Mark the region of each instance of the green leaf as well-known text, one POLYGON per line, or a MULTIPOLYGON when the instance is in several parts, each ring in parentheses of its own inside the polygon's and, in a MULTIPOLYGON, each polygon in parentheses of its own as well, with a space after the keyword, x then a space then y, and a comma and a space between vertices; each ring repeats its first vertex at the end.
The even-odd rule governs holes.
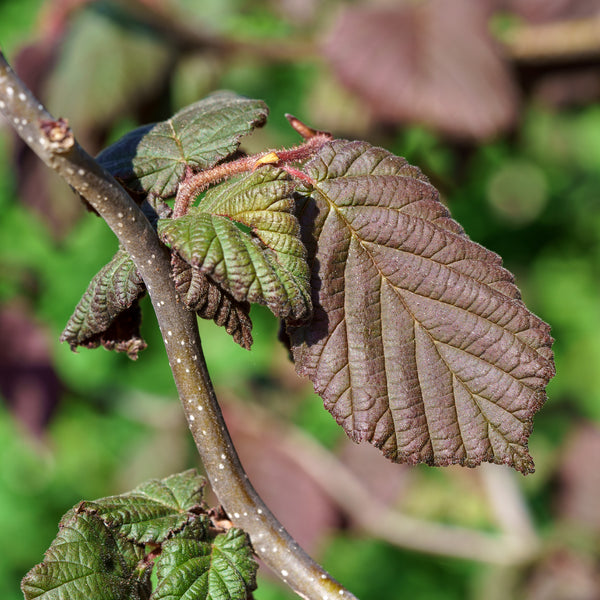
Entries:
POLYGON ((194 515, 199 512, 205 480, 193 469, 159 480, 152 480, 143 484, 131 492, 121 495, 109 497, 84 504, 84 509, 95 511, 110 527, 118 529, 119 534, 139 544, 160 543, 184 527, 194 515))
POLYGON ((124 540, 119 540, 98 515, 72 510, 61 520, 59 533, 46 553, 43 562, 35 566, 25 577, 22 582, 22 589, 26 600, 37 598, 41 600, 86 600, 92 598, 96 600, 127 600, 147 598, 150 592, 149 570, 137 566, 143 558, 143 552, 124 540))
POLYGON ((311 268, 314 312, 311 320, 299 327, 288 327, 297 372, 310 378, 331 413, 354 441, 370 441, 394 461, 443 465, 458 463, 472 467, 484 461, 508 464, 525 473, 533 471, 533 462, 526 449, 534 414, 546 400, 545 387, 555 373, 548 325, 525 308, 513 278, 496 254, 471 241, 440 202, 437 191, 415 167, 383 150, 362 142, 335 141, 325 146, 304 168, 313 183, 299 212, 311 268))
POLYGON ((265 122, 268 112, 266 105, 261 101, 244 98, 229 92, 219 92, 183 109, 167 121, 141 127, 129 133, 98 155, 98 161, 132 190, 155 194, 164 198, 173 196, 188 167, 195 171, 209 168, 235 152, 239 146, 240 139, 265 122))
POLYGON ((311 313, 311 305, 306 252, 300 239, 298 222, 293 213, 295 204, 293 194, 296 184, 284 170, 262 167, 255 172, 210 190, 199 207, 190 209, 189 214, 174 220, 161 220, 158 224, 159 235, 181 258, 220 285, 239 302, 255 302, 266 304, 276 316, 297 320, 305 319, 311 313), (250 233, 241 230, 236 223, 252 228, 250 233))
POLYGON ((153 595, 153 600, 246 600, 250 592, 256 589, 256 575, 257 565, 254 559, 247 535, 241 530, 232 528, 225 534, 217 535, 212 543, 180 536, 166 542, 163 546, 161 554, 157 562, 158 585, 153 595))
POLYGON ((236 342, 244 348, 250 350, 253 341, 251 333, 252 323, 249 315, 250 307, 249 302, 239 302, 230 294, 208 278, 199 268, 191 266, 174 254, 172 257, 173 277, 177 292, 187 307, 197 312, 198 316, 205 319, 211 319, 219 326, 223 326, 236 342))
POLYGON ((113 349, 119 352, 125 352, 133 359, 137 358, 137 353, 147 346, 139 334, 141 317, 137 301, 145 292, 145 287, 130 256, 124 249, 120 248, 111 261, 100 270, 91 282, 64 329, 60 339, 69 343, 73 351, 78 346, 93 348, 102 345, 108 349, 113 349))

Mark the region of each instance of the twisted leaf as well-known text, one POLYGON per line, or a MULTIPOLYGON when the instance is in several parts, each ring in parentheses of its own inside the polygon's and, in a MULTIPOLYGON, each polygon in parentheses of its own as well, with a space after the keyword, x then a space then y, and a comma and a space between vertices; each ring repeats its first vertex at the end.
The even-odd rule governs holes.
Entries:
POLYGON ((138 569, 138 563, 143 559, 143 553, 132 544, 118 538, 98 515, 71 510, 61 521, 59 533, 46 553, 43 562, 35 566, 23 579, 22 590, 26 600, 37 598, 44 600, 84 599, 91 598, 98 600, 131 600, 148 598, 150 591, 149 571, 138 569))
POLYGON ((94 502, 84 503, 83 508, 100 516, 112 528, 118 529, 119 534, 139 544, 160 543, 184 527, 192 515, 199 512, 205 480, 193 469, 159 480, 151 480, 141 485, 131 492, 121 495, 103 498, 94 502))
POLYGON ((220 285, 239 302, 258 302, 267 305, 276 316, 294 319, 304 319, 310 314, 311 306, 305 250, 299 238, 298 221, 293 214, 294 202, 292 195, 296 185, 284 170, 263 167, 256 172, 211 190, 198 208, 192 208, 187 215, 174 220, 161 220, 158 224, 158 233, 181 258, 220 285), (235 221, 253 229, 250 234, 240 230, 235 221))
POLYGON ((67 341, 73 350, 78 346, 92 348, 102 345, 108 349, 125 352, 133 359, 137 358, 137 353, 147 346, 139 334, 141 317, 137 301, 145 292, 145 287, 130 256, 124 249, 120 248, 111 261, 100 270, 92 280, 61 335, 61 341, 67 341))
POLYGON ((300 218, 311 265, 314 314, 310 323, 289 330, 297 373, 309 376, 328 409, 354 441, 370 441, 394 461, 443 465, 455 463, 471 466, 487 461, 510 464, 524 473, 534 470, 527 448, 533 415, 545 400, 545 386, 554 373, 549 327, 523 305, 511 274, 502 267, 499 256, 470 241, 439 200, 437 192, 417 169, 386 151, 362 142, 336 141, 324 147, 304 169, 314 181, 314 189, 308 190, 300 218))
POLYGON ((157 563, 158 586, 153 595, 153 600, 180 600, 192 598, 199 600, 246 600, 250 592, 256 589, 256 575, 257 565, 253 558, 251 549, 247 535, 241 530, 232 528, 225 534, 218 535, 211 544, 183 536, 179 536, 165 543, 157 563))
POLYGON ((211 167, 237 150, 241 138, 266 122, 268 109, 262 101, 247 99, 228 92, 220 92, 184 108, 167 121, 140 127, 130 132, 98 155, 97 160, 115 176, 122 180, 129 189, 140 192, 152 193, 164 198, 173 196, 187 168, 194 170, 203 170, 211 167))
POLYGON ((212 319, 217 325, 225 327, 227 333, 231 335, 236 343, 249 350, 253 342, 251 333, 252 323, 249 315, 250 307, 249 302, 239 302, 213 282, 197 267, 192 267, 176 255, 172 256, 173 276, 176 290, 188 308, 197 312, 198 316, 205 319, 212 319))

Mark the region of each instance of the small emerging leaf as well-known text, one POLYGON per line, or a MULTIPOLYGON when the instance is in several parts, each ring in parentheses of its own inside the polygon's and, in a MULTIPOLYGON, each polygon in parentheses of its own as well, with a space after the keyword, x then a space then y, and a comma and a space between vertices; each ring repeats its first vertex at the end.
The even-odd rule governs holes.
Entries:
POLYGON ((132 544, 117 538, 100 517, 94 514, 82 513, 72 510, 61 521, 59 534, 47 551, 43 562, 35 566, 23 579, 22 590, 26 600, 38 599, 43 600, 88 599, 101 600, 133 600, 147 598, 150 593, 149 571, 138 568, 138 562, 142 560, 144 554, 132 544))
POLYGON ((62 333, 60 340, 68 342, 73 351, 78 346, 94 348, 102 344, 105 348, 127 353, 131 359, 136 359, 139 351, 144 349, 146 345, 139 333, 141 317, 137 301, 145 292, 145 287, 130 256, 124 249, 120 248, 111 261, 100 270, 91 282, 62 333))
POLYGON ((194 170, 203 170, 213 166, 236 151, 242 137, 265 123, 268 109, 262 101, 246 99, 229 92, 220 92, 186 107, 166 121, 141 127, 129 133, 98 155, 97 160, 110 172, 124 182, 129 189, 139 192, 152 193, 164 198, 173 196, 187 168, 194 170))
POLYGON ((305 250, 299 238, 298 221, 293 214, 294 206, 293 192, 297 184, 281 169, 262 167, 254 173, 210 190, 198 208, 192 208, 185 216, 172 220, 160 220, 158 224, 159 235, 180 257, 219 284, 239 302, 258 302, 267 305, 276 316, 298 320, 304 319, 310 314, 311 304, 305 250), (241 230, 235 222, 240 223, 252 229, 251 234, 241 230))
POLYGON ((157 563, 158 586, 153 595, 153 600, 185 600, 193 598, 195 600, 246 600, 250 592, 256 589, 256 575, 257 565, 254 559, 247 535, 239 529, 232 528, 225 534, 218 535, 212 543, 200 541, 196 539, 179 536, 165 543, 157 563))
POLYGON ((511 274, 502 267, 500 257, 470 240, 439 201, 437 191, 417 169, 386 151, 362 142, 337 141, 325 146, 304 168, 315 185, 308 193, 300 217, 311 266, 314 313, 311 321, 297 328, 288 327, 297 372, 309 376, 328 409, 354 441, 370 441, 395 462, 477 465, 484 460, 508 464, 525 473, 534 469, 526 447, 533 416, 545 400, 545 386, 554 373, 549 326, 525 308, 511 274))
POLYGON ((253 341, 251 333, 252 323, 249 315, 250 303, 235 300, 232 295, 210 280, 199 268, 191 266, 174 254, 172 258, 173 278, 177 292, 188 308, 197 312, 198 316, 205 319, 211 319, 219 326, 225 327, 227 333, 231 335, 236 343, 249 351, 253 341))
POLYGON ((143 484, 131 492, 121 495, 109 497, 84 504, 85 510, 91 510, 100 516, 111 528, 117 528, 120 534, 139 544, 160 543, 184 527, 190 519, 190 513, 197 513, 202 499, 202 491, 205 481, 193 469, 159 480, 152 480, 143 484))

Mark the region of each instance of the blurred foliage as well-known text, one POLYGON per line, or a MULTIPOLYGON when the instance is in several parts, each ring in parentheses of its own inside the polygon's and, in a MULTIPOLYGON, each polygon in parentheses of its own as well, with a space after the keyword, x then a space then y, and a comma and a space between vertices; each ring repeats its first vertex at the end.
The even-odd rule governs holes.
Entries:
MULTIPOLYGON (((328 529, 312 541, 310 550, 361 599, 410 597, 419 600, 458 598, 545 598, 538 583, 548 571, 563 582, 575 575, 570 565, 579 563, 578 580, 599 568, 599 526, 560 506, 579 491, 574 481, 597 481, 598 455, 583 450, 567 463, 581 465, 580 478, 565 478, 564 449, 575 447, 581 431, 600 428, 600 106, 596 95, 566 107, 532 92, 519 64, 521 106, 517 124, 494 139, 460 140, 413 123, 383 121, 338 81, 318 50, 343 1, 211 0, 199 4, 190 0, 107 2, 11 0, 0 3, 0 43, 8 57, 58 116, 69 117, 79 139, 94 153, 135 125, 166 118, 184 105, 222 87, 265 101, 272 111, 268 125, 244 142, 249 150, 298 142, 283 115, 289 111, 318 128, 382 145, 421 167, 440 189, 453 214, 473 239, 502 255, 507 268, 514 272, 528 306, 552 325, 558 374, 548 388, 549 401, 537 416, 530 446, 538 471, 519 483, 541 537, 548 545, 536 564, 509 571, 450 558, 431 558, 360 537, 346 516, 327 517, 328 529)), ((19 579, 39 560, 55 534, 59 517, 78 500, 122 492, 145 480, 197 465, 197 457, 180 413, 160 336, 148 301, 144 302, 142 332, 149 345, 136 363, 103 350, 81 350, 77 355, 56 340, 90 279, 117 249, 116 241, 101 219, 72 210, 77 200, 64 187, 58 188, 44 165, 28 158, 7 127, 0 131, 0 308, 6 322, 23 314, 45 342, 45 350, 29 360, 17 394, 7 369, 0 371, 0 518, 0 596, 6 600, 20 600, 19 579), (50 407, 40 389, 46 380, 35 373, 43 357, 61 383, 59 403, 50 407)), ((276 338, 278 325, 264 308, 253 307, 255 346, 247 353, 209 321, 199 323, 208 364, 227 414, 256 405, 292 422, 341 455, 346 441, 306 382, 297 378, 276 338)), ((400 488, 394 501, 420 517, 487 530, 495 527, 489 508, 472 484, 476 473, 450 469, 443 472, 397 467, 400 488)), ((268 579, 255 595, 258 600, 291 599, 290 593, 268 579)), ((289 509, 309 518, 325 505, 302 503, 301 488, 289 509)), ((0 330, 0 342, 7 356, 19 345, 6 332, 0 330)), ((535 13, 533 0, 522 4, 521 19, 535 13)), ((253 464, 250 451, 247 466, 269 473, 268 464, 253 464)), ((510 9, 519 3, 489 0, 489 4, 510 9)), ((597 600, 598 595, 551 596, 597 600)), ((232 435, 242 437, 244 428, 237 422, 232 435)), ((586 494, 600 495, 599 483, 586 494)))

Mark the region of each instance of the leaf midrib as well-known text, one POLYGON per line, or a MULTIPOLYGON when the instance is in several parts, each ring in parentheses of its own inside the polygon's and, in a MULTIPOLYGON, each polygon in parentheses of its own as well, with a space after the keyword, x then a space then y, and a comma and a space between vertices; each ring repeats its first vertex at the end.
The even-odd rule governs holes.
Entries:
MULTIPOLYGON (((414 314, 407 305, 400 292, 401 289, 394 285, 382 272, 368 247, 365 244, 371 243, 362 240, 346 218, 342 211, 322 189, 315 185, 316 190, 322 198, 326 200, 330 208, 329 214, 324 218, 327 219, 332 211, 345 225, 352 236, 357 240, 359 245, 364 249, 378 273, 381 279, 386 281, 394 290, 397 290, 397 296, 404 308, 411 317, 416 325, 417 323, 429 337, 435 345, 440 344, 446 344, 451 347, 464 352, 482 361, 512 378, 520 385, 535 392, 534 388, 518 379, 513 375, 499 368, 494 364, 489 362, 482 358, 466 351, 451 344, 437 340, 431 333, 414 314)), ((474 397, 476 394, 471 389, 449 366, 446 360, 438 353, 445 366, 449 373, 462 383, 477 404, 478 408, 488 424, 493 427, 493 423, 490 423, 474 397)), ((485 320, 495 327, 500 329, 504 332, 505 330, 497 324, 483 316, 477 315, 476 316, 485 320)), ((531 348, 540 357, 536 350, 518 338, 511 332, 507 332, 524 345, 531 348)), ((467 310, 447 302, 443 303, 468 313, 467 310)), ((424 407, 425 403, 422 392, 422 388, 420 385, 419 390, 419 395, 424 407)), ((427 299, 438 301, 422 294, 410 292, 427 299)), ((475 281, 480 285, 486 285, 474 278, 467 275, 471 280, 475 281)), ((388 382, 386 377, 385 385, 389 395, 389 389, 388 382)), ((428 429, 429 431, 429 420, 424 412, 428 429)), ((453 396, 453 405, 456 414, 456 402, 453 396)), ((444 265, 427 257, 423 257, 435 263, 444 265)), ((354 415, 353 413, 352 429, 354 432, 354 415)), ((346 338, 348 344, 348 332, 346 327, 346 338)), ((424 218, 419 220, 428 223, 424 218)), ((461 440, 464 446, 464 441, 461 434, 461 440)), ((491 292, 498 293, 494 290, 490 288, 491 292)), ((351 377, 352 370, 350 368, 349 372, 351 377)), ((506 412, 514 417, 508 410, 506 412)), ((434 452, 432 444, 432 453, 434 452)), ((507 296, 502 297, 509 299, 507 296)), ((352 388, 351 382, 349 387, 352 388)), ((454 272, 458 272, 450 268, 454 272)), ((503 407, 499 407, 505 410, 503 407)))

